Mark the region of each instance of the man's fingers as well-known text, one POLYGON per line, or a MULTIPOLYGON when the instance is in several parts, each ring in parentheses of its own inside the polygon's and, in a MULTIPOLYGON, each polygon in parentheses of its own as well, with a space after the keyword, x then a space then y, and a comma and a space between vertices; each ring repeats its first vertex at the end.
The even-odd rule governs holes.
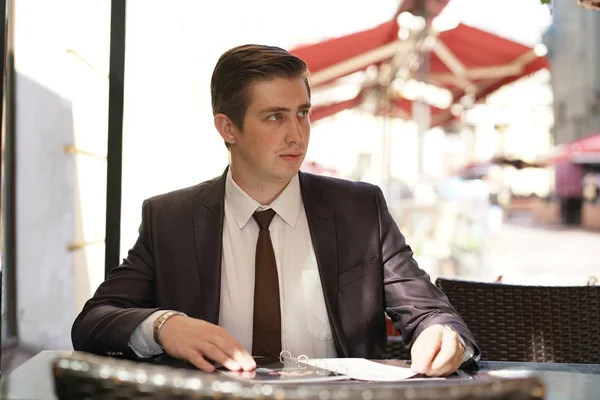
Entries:
POLYGON ((241 368, 240 364, 230 357, 218 347, 208 342, 203 342, 198 346, 198 350, 207 358, 216 362, 222 365, 228 369, 232 371, 239 371, 241 368))
POLYGON ((443 333, 442 340, 442 345, 440 350, 433 361, 430 369, 433 371, 441 370, 448 364, 452 364, 455 355, 458 350, 458 340, 455 333, 450 331, 448 331, 443 333))
POLYGON ((411 368, 419 373, 424 374, 429 370, 432 362, 440 350, 442 339, 442 332, 434 331, 424 331, 417 338, 411 350, 411 357, 412 361, 411 368))
POLYGON ((214 366, 204 359, 204 358, 201 354, 197 352, 193 352, 193 354, 189 357, 188 361, 194 365, 194 366, 203 371, 209 373, 214 372, 215 368, 214 366))
POLYGON ((243 346, 224 330, 213 337, 212 343, 220 349, 240 366, 242 370, 249 371, 256 369, 256 363, 254 359, 243 346))
POLYGON ((427 374, 431 376, 444 376, 452 373, 459 367, 463 357, 464 349, 462 345, 460 344, 457 333, 449 330, 445 330, 442 340, 442 346, 439 352, 433 362, 430 369, 427 374))
POLYGON ((435 377, 446 376, 451 374, 457 370, 460 365, 462 359, 462 355, 459 357, 455 354, 451 360, 444 364, 440 367, 436 369, 432 368, 425 374, 428 376, 435 377))
POLYGON ((244 371, 252 371, 257 367, 256 362, 252 356, 240 345, 239 346, 235 346, 229 354, 235 361, 239 363, 244 371))

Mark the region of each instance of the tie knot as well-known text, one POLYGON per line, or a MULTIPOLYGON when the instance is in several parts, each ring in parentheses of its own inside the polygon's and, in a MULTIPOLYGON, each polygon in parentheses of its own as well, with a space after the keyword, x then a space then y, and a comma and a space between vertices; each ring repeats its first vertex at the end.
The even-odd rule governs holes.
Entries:
POLYGON ((268 230, 271 222, 274 217, 276 213, 273 209, 267 209, 269 210, 261 211, 256 211, 253 215, 254 218, 259 226, 260 230, 268 230))

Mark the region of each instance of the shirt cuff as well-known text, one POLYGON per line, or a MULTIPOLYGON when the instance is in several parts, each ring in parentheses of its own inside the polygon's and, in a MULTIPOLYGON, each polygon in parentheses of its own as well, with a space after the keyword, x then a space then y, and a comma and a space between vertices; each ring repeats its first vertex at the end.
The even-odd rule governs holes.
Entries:
POLYGON ((462 345, 463 345, 464 351, 462 362, 463 364, 474 356, 474 347, 470 344, 466 344, 464 338, 460 335, 458 335, 459 340, 462 345))
POLYGON ((147 358, 161 354, 165 351, 155 342, 153 333, 155 320, 169 310, 159 310, 149 316, 138 325, 132 333, 129 340, 128 345, 139 358, 147 358))

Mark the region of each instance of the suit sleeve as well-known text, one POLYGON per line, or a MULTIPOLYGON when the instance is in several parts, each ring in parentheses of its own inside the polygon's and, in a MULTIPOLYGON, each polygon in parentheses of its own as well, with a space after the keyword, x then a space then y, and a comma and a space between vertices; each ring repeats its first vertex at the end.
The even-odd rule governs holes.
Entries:
POLYGON ((121 265, 112 269, 107 278, 99 287, 92 298, 88 300, 72 326, 72 342, 75 350, 101 354, 133 354, 128 345, 132 334, 137 326, 149 316, 160 309, 155 306, 154 295, 155 270, 152 244, 150 203, 147 199, 143 204, 142 211, 142 222, 140 226, 138 239, 121 265))
POLYGON ((452 325, 465 341, 473 347, 476 357, 480 352, 471 333, 462 319, 450 304, 445 294, 432 283, 428 274, 418 267, 412 252, 388 210, 381 188, 376 187, 375 193, 379 222, 385 296, 385 305, 387 314, 393 321, 395 326, 401 333, 404 344, 409 347, 421 332, 427 327, 435 324, 452 325))

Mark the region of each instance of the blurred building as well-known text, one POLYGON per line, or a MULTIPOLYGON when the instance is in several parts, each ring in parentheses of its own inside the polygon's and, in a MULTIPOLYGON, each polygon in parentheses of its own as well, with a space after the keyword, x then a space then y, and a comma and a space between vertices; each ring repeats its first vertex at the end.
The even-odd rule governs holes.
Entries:
POLYGON ((554 96, 554 107, 555 121, 553 135, 555 144, 564 144, 587 135, 592 132, 600 130, 600 67, 600 46, 597 40, 600 36, 600 13, 587 10, 577 5, 576 1, 553 1, 554 22, 543 38, 549 50, 548 57, 552 67, 552 85, 554 96))

